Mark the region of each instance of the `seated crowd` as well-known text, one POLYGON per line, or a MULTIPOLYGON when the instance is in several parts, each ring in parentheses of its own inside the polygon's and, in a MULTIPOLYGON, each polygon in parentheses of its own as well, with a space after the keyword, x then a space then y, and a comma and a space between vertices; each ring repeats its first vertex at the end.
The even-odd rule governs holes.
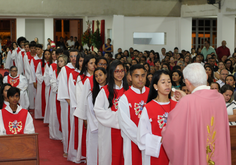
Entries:
MULTIPOLYGON (((73 42, 73 37, 65 44, 62 37, 56 47, 49 44, 44 51, 43 46, 33 41, 29 42, 22 36, 9 48, 4 67, 10 71, 0 78, 1 91, 0 114, 0 135, 26 133, 34 133, 33 119, 26 109, 34 109, 34 119, 43 119, 44 123, 49 124, 49 139, 62 140, 64 155, 70 161, 77 163, 85 162, 89 165, 102 164, 115 164, 120 165, 131 161, 135 164, 164 164, 168 165, 169 161, 164 149, 161 145, 161 140, 150 135, 142 129, 155 127, 159 130, 151 132, 157 137, 161 136, 161 131, 166 122, 159 123, 158 114, 163 115, 163 121, 179 100, 173 89, 184 91, 187 95, 191 93, 184 82, 183 71, 186 66, 195 63, 204 67, 207 75, 207 84, 212 90, 216 90, 224 96, 230 125, 236 125, 236 88, 235 84, 236 76, 236 52, 232 56, 217 54, 218 50, 208 51, 209 44, 207 40, 203 49, 187 51, 183 50, 179 51, 177 47, 172 51, 167 51, 163 47, 160 53, 153 50, 143 52, 132 48, 123 51, 120 47, 117 54, 112 55, 113 47, 110 43, 110 38, 103 46, 103 51, 97 52, 85 49, 77 43, 77 37, 73 42), (155 107, 162 110, 156 112, 152 120, 157 120, 156 125, 147 118, 155 107), (150 145, 153 140, 161 146, 152 149, 144 137, 150 140, 150 145), (145 158, 141 159, 142 155, 147 154, 145 158), (139 119, 145 121, 139 123, 139 119), (127 148, 124 152, 123 147, 127 148)), ((226 44, 222 42, 222 47, 226 44)))

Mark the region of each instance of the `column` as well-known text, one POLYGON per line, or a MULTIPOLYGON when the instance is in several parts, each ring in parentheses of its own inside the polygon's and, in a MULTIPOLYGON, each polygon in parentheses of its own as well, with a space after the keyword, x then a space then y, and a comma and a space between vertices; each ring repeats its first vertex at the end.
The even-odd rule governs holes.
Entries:
POLYGON ((217 16, 217 47, 221 46, 222 39, 223 41, 224 39, 227 43, 227 46, 230 50, 231 55, 234 51, 235 41, 235 15, 225 15, 221 13, 218 13, 217 16))
POLYGON ((191 50, 192 34, 192 18, 179 18, 179 33, 177 34, 179 39, 179 51, 185 49, 183 50, 189 51, 191 50))
POLYGON ((16 18, 16 34, 17 38, 21 37, 21 36, 25 37, 25 18, 16 18))
POLYGON ((48 47, 47 46, 48 41, 47 40, 49 37, 53 42, 54 40, 54 19, 52 18, 45 18, 44 21, 44 43, 45 47, 44 48, 48 47))

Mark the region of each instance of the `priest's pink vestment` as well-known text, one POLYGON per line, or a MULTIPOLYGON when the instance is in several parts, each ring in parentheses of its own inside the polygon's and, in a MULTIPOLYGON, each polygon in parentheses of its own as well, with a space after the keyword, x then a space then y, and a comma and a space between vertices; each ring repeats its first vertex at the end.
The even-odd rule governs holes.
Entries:
POLYGON ((205 86, 199 86, 189 95, 185 96, 178 102, 176 106, 169 114, 166 127, 162 130, 163 144, 164 148, 170 161, 170 165, 231 165, 231 157, 230 134, 229 130, 228 117, 227 113, 226 106, 223 96, 215 90, 210 90, 205 86))

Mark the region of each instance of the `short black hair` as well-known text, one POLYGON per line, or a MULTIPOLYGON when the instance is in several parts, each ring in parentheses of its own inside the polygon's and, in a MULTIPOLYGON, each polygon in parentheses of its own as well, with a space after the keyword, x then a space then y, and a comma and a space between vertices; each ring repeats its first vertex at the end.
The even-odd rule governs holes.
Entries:
POLYGON ((36 44, 36 48, 38 48, 42 49, 42 47, 43 49, 42 44, 36 44))
POLYGON ((8 91, 7 94, 7 98, 11 97, 15 95, 17 92, 19 95, 20 98, 20 89, 15 87, 11 87, 8 91))
POLYGON ((181 67, 178 65, 174 66, 172 69, 172 71, 179 70, 180 69, 181 71, 181 67))
POLYGON ((220 90, 221 95, 222 94, 226 92, 228 90, 232 91, 233 93, 234 91, 233 87, 227 84, 226 84, 222 86, 220 90))
POLYGON ((187 85, 184 83, 180 86, 180 90, 182 90, 183 87, 187 85))
POLYGON ((59 54, 63 54, 63 49, 60 48, 56 50, 56 54, 59 55, 59 54))
POLYGON ((17 72, 18 70, 19 69, 15 66, 11 66, 10 69, 10 71, 15 68, 16 68, 17 72))
POLYGON ((136 65, 132 65, 130 68, 130 75, 132 75, 135 70, 138 69, 143 69, 145 72, 146 70, 143 65, 139 64, 134 64, 136 65))

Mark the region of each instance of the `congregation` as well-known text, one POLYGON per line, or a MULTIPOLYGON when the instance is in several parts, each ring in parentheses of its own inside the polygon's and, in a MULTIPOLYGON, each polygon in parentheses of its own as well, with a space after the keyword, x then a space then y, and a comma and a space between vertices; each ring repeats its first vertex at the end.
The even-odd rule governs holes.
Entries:
MULTIPOLYGON (((97 51, 86 49, 78 42, 76 37, 71 36, 65 43, 63 37, 56 43, 49 39, 46 47, 41 44, 37 40, 28 42, 26 38, 20 37, 8 47, 3 47, 2 66, 10 72, 0 76, 1 95, 0 108, 0 135, 26 133, 34 133, 33 119, 41 119, 45 124, 49 124, 49 139, 62 140, 64 156, 69 161, 80 163, 85 162, 89 165, 133 165, 150 165, 159 164, 168 165, 172 160, 172 164, 186 164, 185 160, 173 156, 172 147, 178 147, 170 137, 170 127, 174 120, 173 115, 180 106, 187 106, 186 97, 192 93, 197 93, 195 89, 190 88, 191 84, 196 87, 202 85, 201 87, 210 91, 209 97, 223 98, 224 106, 218 115, 225 116, 224 121, 227 121, 227 125, 236 125, 236 48, 232 55, 226 45, 226 41, 222 41, 222 45, 216 49, 210 46, 210 42, 206 40, 203 48, 187 50, 179 50, 177 46, 172 50, 149 50, 141 51, 130 47, 129 50, 118 49, 116 54, 113 54, 113 46, 110 39, 97 51), (22 128, 9 131, 6 121, 10 121, 13 114, 17 114, 14 118, 14 122, 22 120, 22 128), (191 75, 203 80, 203 83, 197 85, 192 82, 191 75), (34 109, 34 118, 29 114, 28 109, 34 109), (169 127, 165 128, 167 124, 167 118, 171 118, 169 127), (172 110, 174 110, 171 117, 167 117, 172 110), (206 74, 206 83, 203 79, 206 74)), ((223 161, 218 158, 218 164, 230 164, 229 137, 229 129, 222 120, 218 135, 222 132, 227 132, 222 139, 227 139, 226 148, 222 147, 217 153, 223 157, 223 161)), ((207 157, 208 162, 213 161, 212 157, 207 157)), ((216 115, 212 121, 219 119, 216 115)), ((204 147, 204 159, 206 152, 204 147)), ((195 164, 201 164, 200 160, 195 164)), ((212 144, 207 144, 210 148, 212 144)))

